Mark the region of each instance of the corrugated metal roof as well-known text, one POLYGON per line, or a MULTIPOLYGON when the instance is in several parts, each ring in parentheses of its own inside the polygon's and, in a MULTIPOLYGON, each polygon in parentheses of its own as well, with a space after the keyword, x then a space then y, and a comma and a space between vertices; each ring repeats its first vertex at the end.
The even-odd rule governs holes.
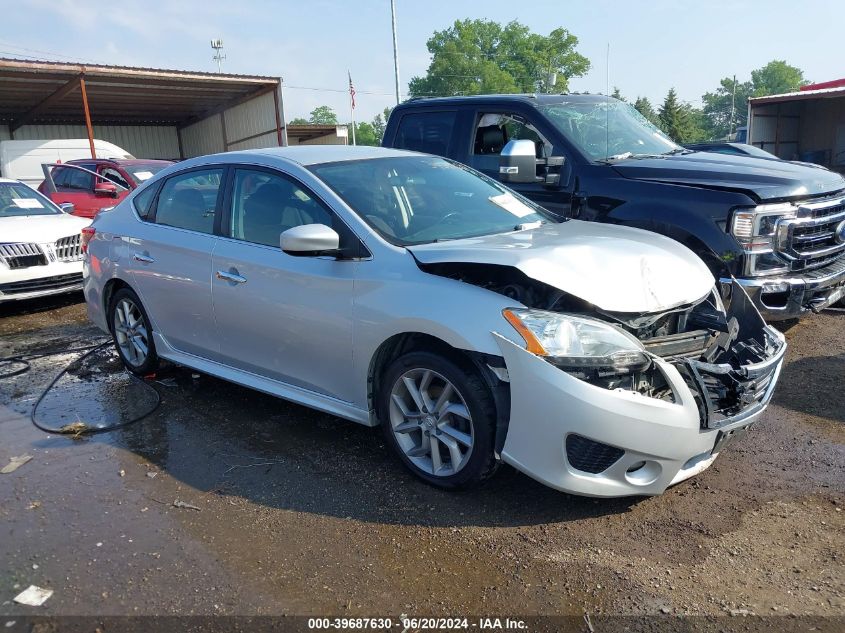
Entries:
POLYGON ((827 98, 845 96, 845 86, 812 90, 805 90, 760 97, 750 98, 749 101, 752 105, 770 103, 821 98, 827 98))
POLYGON ((185 126, 216 113, 277 89, 280 84, 280 78, 248 75, 229 75, 199 72, 0 58, 0 122, 8 123, 13 130, 24 124, 78 123, 84 119, 79 80, 84 77, 92 121, 96 124, 164 124, 185 126))

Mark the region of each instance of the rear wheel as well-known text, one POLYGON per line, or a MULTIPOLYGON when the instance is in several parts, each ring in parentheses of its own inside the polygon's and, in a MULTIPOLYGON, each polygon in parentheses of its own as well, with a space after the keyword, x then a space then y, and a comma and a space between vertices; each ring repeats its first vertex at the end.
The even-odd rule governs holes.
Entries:
POLYGON ((130 372, 139 375, 146 375, 156 370, 159 364, 159 359, 156 352, 149 320, 137 295, 131 289, 124 288, 117 291, 112 298, 109 310, 109 321, 116 349, 123 363, 130 372))
POLYGON ((411 352, 396 359, 385 371, 378 399, 380 420, 388 443, 407 467, 416 475, 427 482, 443 488, 458 488, 476 485, 493 474, 497 465, 493 452, 495 420, 495 408, 490 390, 477 373, 460 367, 450 359, 426 352, 411 352))

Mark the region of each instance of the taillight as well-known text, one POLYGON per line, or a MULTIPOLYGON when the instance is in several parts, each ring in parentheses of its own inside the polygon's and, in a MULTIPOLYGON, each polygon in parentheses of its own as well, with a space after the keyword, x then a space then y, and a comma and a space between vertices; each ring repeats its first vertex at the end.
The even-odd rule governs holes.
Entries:
POLYGON ((82 253, 87 253, 89 243, 94 236, 96 232, 95 228, 89 226, 82 228, 81 233, 81 249, 82 253))

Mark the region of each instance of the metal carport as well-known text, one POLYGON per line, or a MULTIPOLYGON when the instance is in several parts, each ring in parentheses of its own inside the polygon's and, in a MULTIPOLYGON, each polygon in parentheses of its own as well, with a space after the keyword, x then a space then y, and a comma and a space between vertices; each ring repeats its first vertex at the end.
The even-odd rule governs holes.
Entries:
POLYGON ((222 151, 287 145, 280 78, 54 62, 0 58, 0 140, 11 139, 27 140, 73 138, 98 138, 120 145, 138 158, 184 158, 222 151))
POLYGON ((845 173, 845 86, 833 86, 749 99, 749 115, 748 142, 787 160, 799 160, 816 163, 845 173))

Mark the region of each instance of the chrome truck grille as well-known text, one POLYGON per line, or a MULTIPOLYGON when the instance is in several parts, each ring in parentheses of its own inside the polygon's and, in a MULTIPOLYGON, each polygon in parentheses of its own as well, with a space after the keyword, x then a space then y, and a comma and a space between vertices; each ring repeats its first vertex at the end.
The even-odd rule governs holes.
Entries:
POLYGON ((793 271, 798 272, 822 267, 832 263, 845 253, 845 198, 840 197, 816 202, 807 202, 799 205, 797 217, 778 221, 775 244, 778 254, 788 260, 793 271))
POLYGON ((2 243, 0 246, 0 257, 10 269, 16 269, 47 265, 47 257, 38 244, 32 243, 2 243))
POLYGON ((81 233, 58 239, 55 243, 56 259, 61 262, 70 262, 82 260, 81 239, 81 233))

